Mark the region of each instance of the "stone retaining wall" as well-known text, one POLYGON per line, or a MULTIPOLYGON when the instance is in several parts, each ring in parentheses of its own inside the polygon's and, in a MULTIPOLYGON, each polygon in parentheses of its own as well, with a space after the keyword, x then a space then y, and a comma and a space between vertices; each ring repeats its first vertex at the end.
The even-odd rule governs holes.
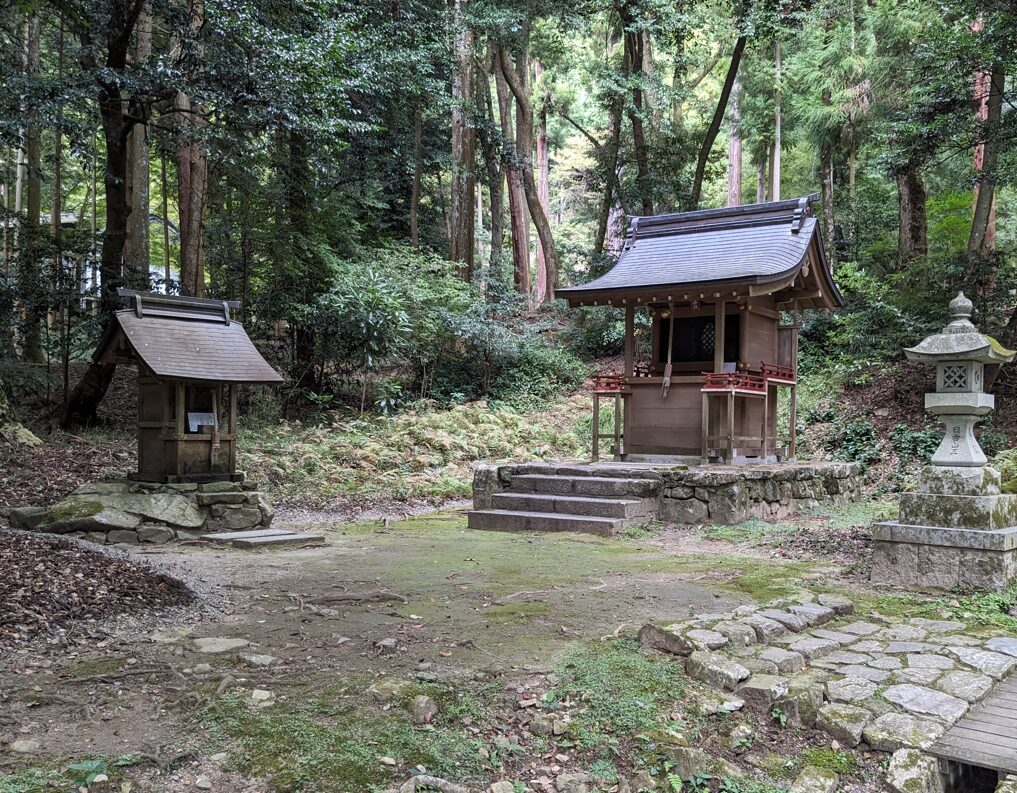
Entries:
POLYGON ((239 531, 268 527, 273 519, 272 505, 257 489, 257 482, 219 482, 166 484, 118 480, 82 485, 52 507, 31 507, 12 510, 9 517, 11 525, 15 528, 78 536, 98 543, 160 543, 178 539, 193 539, 204 533, 222 531, 239 531))
POLYGON ((750 518, 770 520, 784 519, 798 512, 860 500, 862 496, 860 469, 856 463, 815 463, 738 466, 708 466, 692 468, 686 471, 670 470, 663 471, 659 514, 661 519, 673 523, 688 523, 709 522, 721 524, 734 524, 750 518))

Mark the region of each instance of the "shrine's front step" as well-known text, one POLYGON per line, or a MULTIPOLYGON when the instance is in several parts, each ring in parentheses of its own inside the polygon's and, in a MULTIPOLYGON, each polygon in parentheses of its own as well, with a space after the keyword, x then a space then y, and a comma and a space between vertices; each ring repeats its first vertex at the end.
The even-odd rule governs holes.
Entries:
POLYGON ((511 475, 509 489, 513 493, 525 492, 567 496, 568 495, 609 498, 628 497, 646 498, 656 496, 661 488, 659 479, 604 476, 589 476, 527 473, 511 475))
POLYGON ((497 510, 542 513, 551 513, 575 516, 589 516, 626 519, 641 518, 645 520, 657 516, 657 499, 623 498, 602 498, 570 495, 566 496, 545 493, 508 491, 492 495, 492 507, 497 510))
POLYGON ((638 518, 617 518, 582 515, 512 510, 489 509, 470 512, 468 516, 468 527, 472 529, 500 531, 547 531, 591 533, 606 536, 614 536, 622 529, 642 520, 638 518))

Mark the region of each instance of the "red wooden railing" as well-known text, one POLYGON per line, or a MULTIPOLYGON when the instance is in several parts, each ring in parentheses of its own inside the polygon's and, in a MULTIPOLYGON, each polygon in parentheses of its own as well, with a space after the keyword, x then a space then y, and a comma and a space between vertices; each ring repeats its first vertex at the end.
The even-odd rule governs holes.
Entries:
POLYGON ((794 368, 762 362, 761 365, 760 373, 765 379, 783 382, 792 384, 796 382, 796 373, 794 368))
POLYGON ((594 374, 593 379, 593 391, 620 391, 622 387, 622 376, 619 374, 594 374))
POLYGON ((764 393, 766 389, 766 381, 760 374, 739 372, 733 373, 724 373, 704 372, 703 391, 744 391, 764 393))

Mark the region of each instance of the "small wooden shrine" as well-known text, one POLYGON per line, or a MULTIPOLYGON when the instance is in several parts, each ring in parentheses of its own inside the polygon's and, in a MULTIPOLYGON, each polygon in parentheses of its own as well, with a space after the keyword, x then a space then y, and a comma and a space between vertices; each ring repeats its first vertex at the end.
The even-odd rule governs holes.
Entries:
POLYGON ((280 384, 284 380, 261 356, 241 325, 230 317, 239 306, 237 302, 143 293, 122 289, 118 293, 128 301, 129 309, 119 311, 96 352, 96 359, 108 363, 136 365, 138 369, 138 471, 129 478, 151 482, 186 482, 241 481, 244 475, 236 470, 237 397, 240 384, 280 384))
POLYGON ((611 306, 625 309, 625 353, 623 374, 598 378, 595 389, 594 460, 598 459, 600 439, 612 438, 614 459, 655 462, 658 458, 695 457, 697 462, 772 462, 795 459, 798 317, 803 308, 832 309, 843 305, 825 255, 811 195, 797 199, 713 210, 633 218, 619 261, 609 272, 589 283, 556 292, 572 306, 611 306), (778 390, 790 390, 789 430, 786 436, 778 437, 778 390), (615 422, 612 433, 600 432, 600 402, 606 398, 614 402, 615 422), (635 310, 646 309, 653 321, 649 343, 636 336, 635 310))

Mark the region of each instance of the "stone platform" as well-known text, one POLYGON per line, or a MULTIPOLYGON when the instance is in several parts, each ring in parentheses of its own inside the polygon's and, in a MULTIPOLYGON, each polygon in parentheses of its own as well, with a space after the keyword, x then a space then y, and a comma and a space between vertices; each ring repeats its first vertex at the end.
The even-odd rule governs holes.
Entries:
POLYGON ((959 587, 1004 591, 1017 575, 1017 496, 1001 494, 999 473, 991 467, 966 467, 932 466, 924 470, 918 482, 918 492, 902 494, 900 505, 900 519, 876 524, 873 528, 874 545, 871 578, 873 582, 923 588, 949 590, 959 587))
POLYGON ((51 533, 68 534, 103 544, 163 543, 176 539, 195 539, 206 532, 232 532, 269 527, 273 517, 272 506, 253 482, 163 483, 136 482, 127 479, 82 485, 52 507, 31 507, 12 510, 9 517, 12 527, 51 533))
POLYGON ((581 531, 611 536, 627 526, 653 519, 680 524, 708 523, 733 524, 752 518, 779 520, 804 511, 861 499, 860 467, 853 463, 798 463, 733 466, 711 465, 689 466, 658 463, 598 462, 541 462, 499 465, 483 464, 476 466, 473 485, 474 509, 469 515, 470 528, 512 531, 581 531))

